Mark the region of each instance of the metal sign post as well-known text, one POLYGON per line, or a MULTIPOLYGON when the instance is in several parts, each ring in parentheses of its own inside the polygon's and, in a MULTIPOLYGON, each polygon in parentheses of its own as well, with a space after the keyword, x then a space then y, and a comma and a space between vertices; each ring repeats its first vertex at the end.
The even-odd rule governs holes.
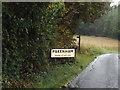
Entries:
POLYGON ((80 50, 80 40, 81 42, 80 34, 77 38, 79 39, 79 52, 80 50))

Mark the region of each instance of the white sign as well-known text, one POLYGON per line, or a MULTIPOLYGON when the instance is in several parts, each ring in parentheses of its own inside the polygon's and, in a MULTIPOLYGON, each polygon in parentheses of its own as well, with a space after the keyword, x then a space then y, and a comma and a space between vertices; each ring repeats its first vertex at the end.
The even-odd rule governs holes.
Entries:
POLYGON ((52 49, 51 52, 51 58, 58 58, 71 57, 75 57, 75 49, 52 49))

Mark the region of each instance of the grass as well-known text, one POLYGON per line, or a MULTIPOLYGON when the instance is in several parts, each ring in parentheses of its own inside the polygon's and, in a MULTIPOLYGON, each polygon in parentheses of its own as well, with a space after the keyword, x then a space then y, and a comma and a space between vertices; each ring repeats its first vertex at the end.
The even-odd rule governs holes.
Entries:
MULTIPOLYGON (((36 83, 34 83, 34 87, 37 88, 59 88, 59 87, 64 85, 74 78, 81 72, 94 60, 96 56, 107 53, 117 53, 118 44, 117 43, 118 41, 112 39, 101 37, 94 37, 82 36, 81 41, 82 42, 81 45, 81 51, 76 53, 76 58, 75 58, 77 63, 67 64, 54 66, 50 66, 48 71, 47 73, 45 72, 42 76, 40 75, 35 76, 36 78, 36 83)), ((77 42, 76 43, 77 45, 77 42)))
MULTIPOLYGON (((93 37, 89 36, 81 36, 81 46, 88 47, 86 46, 96 47, 108 49, 113 50, 118 50, 118 43, 120 43, 120 41, 113 39, 105 37, 95 37, 91 36, 93 37)), ((77 41, 76 42, 77 45, 78 39, 76 37, 75 37, 77 41)))
POLYGON ((48 73, 45 73, 43 77, 39 76, 37 76, 38 83, 36 85, 35 83, 35 88, 58 88, 64 85, 75 77, 82 71, 83 71, 83 68, 84 70, 86 66, 87 67, 89 63, 93 60, 94 60, 95 57, 88 56, 83 54, 77 53, 76 58, 77 63, 73 64, 68 64, 56 66, 49 68, 48 73))
POLYGON ((68 64, 54 67, 54 70, 52 67, 50 71, 49 69, 49 71, 44 77, 44 78, 39 77, 41 78, 39 79, 40 81, 38 84, 37 83, 35 87, 40 88, 58 88, 66 83, 70 80, 79 73, 77 72, 80 72, 82 70, 75 65, 66 65, 68 64))

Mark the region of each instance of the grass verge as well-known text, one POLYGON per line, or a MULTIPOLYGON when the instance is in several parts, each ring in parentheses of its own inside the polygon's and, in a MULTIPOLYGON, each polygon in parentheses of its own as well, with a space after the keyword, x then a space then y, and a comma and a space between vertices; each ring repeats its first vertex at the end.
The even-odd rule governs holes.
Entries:
POLYGON ((60 65, 49 67, 49 69, 47 73, 46 72, 42 75, 44 76, 37 75, 36 78, 36 82, 38 82, 34 84, 34 87, 37 88, 58 88, 63 85, 64 85, 75 77, 81 72, 94 60, 96 56, 107 53, 117 53, 117 51, 113 50, 109 50, 104 48, 92 47, 81 47, 81 52, 77 52, 76 57, 76 59, 77 63, 68 64, 60 65))
POLYGON ((44 76, 37 76, 37 81, 38 79, 37 83, 38 82, 35 86, 37 88, 58 88, 63 85, 64 85, 75 77, 86 67, 87 67, 87 66, 94 58, 94 57, 83 55, 85 54, 81 54, 77 53, 76 57, 77 63, 73 64, 70 64, 60 65, 49 68, 49 72, 44 74, 44 76))

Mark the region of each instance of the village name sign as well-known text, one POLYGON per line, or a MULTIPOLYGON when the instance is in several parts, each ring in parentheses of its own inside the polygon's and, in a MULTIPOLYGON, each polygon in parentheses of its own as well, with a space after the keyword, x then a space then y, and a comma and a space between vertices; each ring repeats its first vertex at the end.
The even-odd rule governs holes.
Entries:
POLYGON ((51 52, 51 58, 62 58, 71 57, 75 57, 75 49, 52 49, 51 52))

